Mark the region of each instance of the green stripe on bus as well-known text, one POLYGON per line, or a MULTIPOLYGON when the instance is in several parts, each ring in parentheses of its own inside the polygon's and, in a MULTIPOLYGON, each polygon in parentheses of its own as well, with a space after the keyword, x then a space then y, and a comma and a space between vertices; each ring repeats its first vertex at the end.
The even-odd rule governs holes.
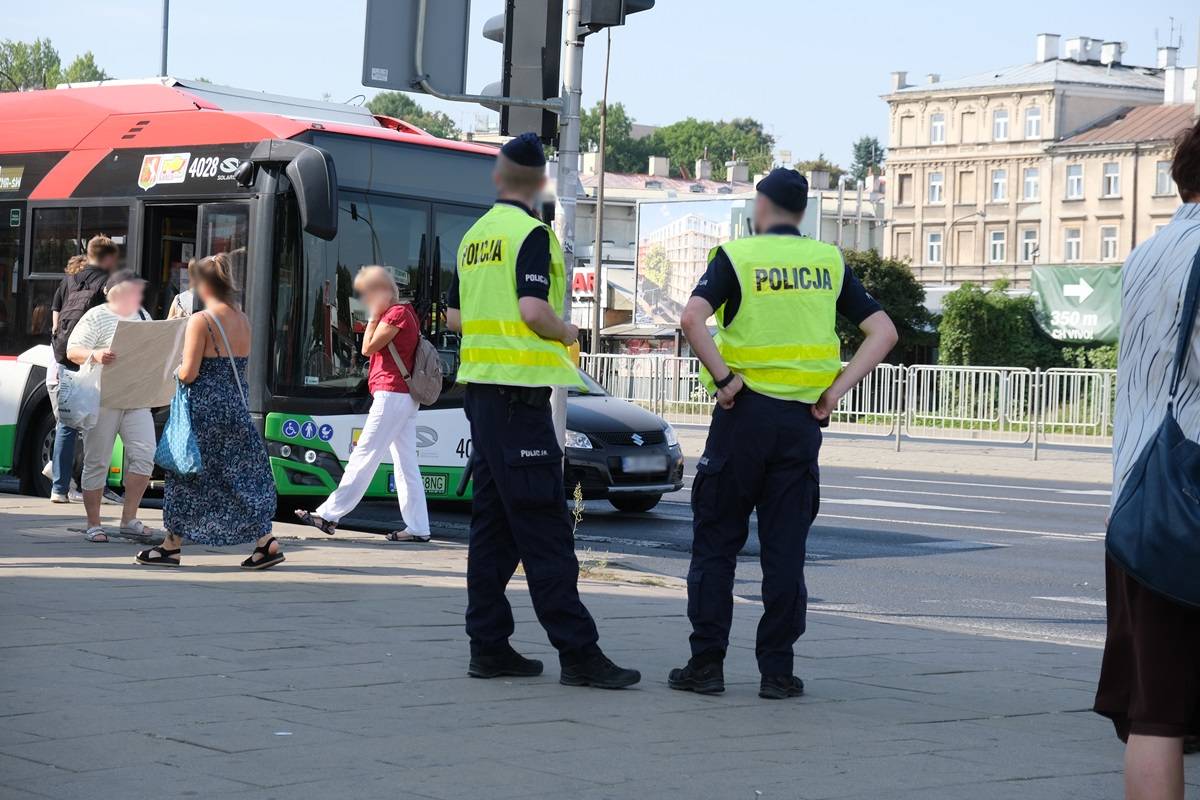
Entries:
POLYGON ((6 425, 0 425, 0 472, 10 472, 16 462, 14 450, 16 438, 16 424, 8 424, 6 425))

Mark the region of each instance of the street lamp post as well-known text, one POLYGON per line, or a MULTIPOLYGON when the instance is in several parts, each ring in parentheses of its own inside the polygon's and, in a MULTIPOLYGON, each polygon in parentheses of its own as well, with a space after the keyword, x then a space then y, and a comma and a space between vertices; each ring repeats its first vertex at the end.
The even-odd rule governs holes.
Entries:
MULTIPOLYGON (((976 210, 951 221, 947 229, 947 238, 951 237, 953 233, 953 229, 956 224, 960 222, 974 217, 985 218, 985 211, 981 209, 976 210)), ((949 254, 951 250, 949 241, 947 241, 944 246, 943 266, 942 271, 943 285, 949 285, 949 254)), ((956 245, 955 247, 955 254, 957 255, 956 245)))

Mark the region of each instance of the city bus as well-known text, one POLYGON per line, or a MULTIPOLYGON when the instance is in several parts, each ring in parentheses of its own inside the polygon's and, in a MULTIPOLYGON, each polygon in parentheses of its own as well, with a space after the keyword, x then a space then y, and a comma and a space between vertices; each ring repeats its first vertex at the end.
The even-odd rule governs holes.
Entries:
MULTIPOLYGON (((470 436, 455 375, 458 340, 445 326, 444 301, 455 265, 455 251, 466 230, 492 205, 494 148, 437 138, 400 120, 372 115, 366 108, 272 96, 199 82, 167 78, 0 95, 0 472, 16 473, 24 490, 45 495, 50 487, 41 472, 51 453, 54 423, 44 385, 50 354, 51 301, 67 262, 94 234, 105 233, 122 245, 123 263, 147 279, 145 309, 163 320, 174 297, 187 288, 186 266, 191 257, 230 252, 254 333, 249 370, 250 408, 266 439, 281 506, 325 496, 337 486, 369 406, 359 340, 366 318, 351 289, 353 274, 363 264, 385 264, 412 298, 425 334, 442 352, 448 378, 443 400, 418 416, 418 450, 426 490, 430 499, 453 499, 470 453, 470 436)), ((393 468, 387 463, 374 478, 368 497, 394 496, 393 468)), ((121 484, 123 461, 119 442, 111 463, 110 484, 121 484)))

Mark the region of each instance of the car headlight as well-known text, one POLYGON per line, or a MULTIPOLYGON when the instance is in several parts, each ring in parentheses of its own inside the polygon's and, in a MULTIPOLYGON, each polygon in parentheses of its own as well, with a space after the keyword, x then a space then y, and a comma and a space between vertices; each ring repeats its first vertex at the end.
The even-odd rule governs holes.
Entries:
POLYGON ((587 435, 576 431, 566 430, 565 443, 566 448, 587 449, 592 449, 593 445, 587 435))
POLYGON ((667 424, 664 430, 666 444, 670 447, 678 446, 679 442, 676 432, 670 424, 667 424))

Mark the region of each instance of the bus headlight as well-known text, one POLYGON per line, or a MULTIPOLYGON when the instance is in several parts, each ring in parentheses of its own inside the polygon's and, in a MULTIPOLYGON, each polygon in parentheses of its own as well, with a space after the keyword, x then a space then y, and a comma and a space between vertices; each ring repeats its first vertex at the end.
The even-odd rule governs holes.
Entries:
POLYGON ((566 430, 565 443, 566 448, 585 449, 592 449, 593 445, 587 435, 576 431, 566 430))
POLYGON ((281 457, 287 459, 291 457, 292 453, 292 448, 288 445, 284 444, 279 447, 279 453, 281 457))
POLYGON ((313 450, 306 450, 304 454, 304 461, 308 464, 314 464, 317 459, 317 452, 313 450))

